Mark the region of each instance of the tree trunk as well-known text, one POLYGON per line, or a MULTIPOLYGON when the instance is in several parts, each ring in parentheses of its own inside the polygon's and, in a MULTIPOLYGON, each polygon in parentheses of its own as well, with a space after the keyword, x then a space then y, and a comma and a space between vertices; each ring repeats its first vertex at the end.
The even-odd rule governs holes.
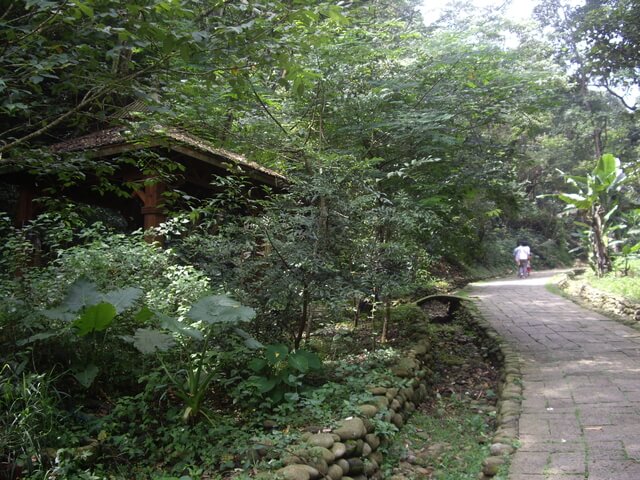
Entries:
POLYGON ((593 235, 592 240, 592 248, 595 259, 596 269, 597 274, 600 278, 610 271, 611 271, 611 260, 608 254, 604 236, 602 216, 602 206, 595 202, 591 209, 592 225, 592 231, 593 235))
POLYGON ((294 348, 297 349, 299 348, 309 319, 310 293, 308 288, 305 284, 302 295, 303 299, 301 317, 299 321, 298 330, 294 339, 294 348))
POLYGON ((391 313, 391 302, 388 298, 385 302, 384 318, 383 323, 381 336, 380 341, 382 343, 386 343, 388 335, 388 329, 390 321, 391 313))

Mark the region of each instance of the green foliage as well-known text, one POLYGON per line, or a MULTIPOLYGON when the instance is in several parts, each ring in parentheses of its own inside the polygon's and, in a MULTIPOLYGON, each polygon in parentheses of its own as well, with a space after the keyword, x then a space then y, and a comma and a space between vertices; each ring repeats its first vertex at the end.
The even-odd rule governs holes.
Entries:
POLYGON ((623 270, 622 277, 614 271, 602 277, 598 277, 594 275, 586 275, 585 280, 592 286, 598 290, 605 292, 610 292, 611 294, 623 297, 633 302, 640 303, 640 261, 636 258, 630 258, 625 260, 623 256, 621 267, 626 269, 626 275, 623 270))
MULTIPOLYGON (((192 303, 210 289, 208 278, 192 267, 180 265, 171 250, 163 250, 144 241, 141 235, 110 234, 105 231, 99 238, 95 238, 90 227, 86 231, 88 238, 88 243, 58 250, 55 260, 42 267, 32 266, 25 268, 22 263, 22 277, 16 279, 10 269, 5 270, 6 280, 4 287, 9 289, 7 293, 16 294, 29 298, 34 306, 45 307, 62 301, 62 294, 79 278, 84 277, 94 282, 99 290, 114 290, 133 285, 143 290, 145 302, 156 310, 170 314, 184 315, 192 303)), ((12 259, 15 251, 11 243, 4 246, 2 258, 12 259)), ((29 245, 29 241, 25 238, 20 245, 29 245)))
POLYGON ((588 2, 583 6, 576 8, 572 13, 572 19, 576 26, 576 35, 583 41, 586 56, 585 60, 591 75, 603 85, 609 87, 626 87, 630 84, 640 84, 640 78, 637 71, 637 67, 640 63, 640 57, 638 53, 640 44, 640 3, 636 0, 598 0, 588 2))
POLYGON ((19 344, 29 344, 58 337, 64 337, 63 342, 68 343, 67 348, 83 352, 77 358, 73 367, 75 379, 86 388, 90 387, 99 372, 99 368, 93 361, 96 357, 97 343, 103 343, 104 338, 98 333, 105 331, 112 323, 117 315, 132 308, 136 303, 142 294, 142 290, 135 288, 129 288, 111 291, 103 294, 97 291, 96 285, 84 279, 80 279, 72 285, 63 302, 57 308, 41 311, 42 315, 58 323, 54 324, 57 328, 42 331, 20 341, 19 344), (73 340, 73 336, 88 337, 78 343, 73 340))
POLYGON ((427 319, 425 312, 421 308, 414 304, 400 304, 393 307, 391 311, 391 321, 396 324, 418 324, 426 321, 427 319))
MULTIPOLYGON (((0 149, 3 172, 17 168, 57 187, 43 193, 39 207, 48 211, 18 231, 4 215, 0 220, 0 356, 30 357, 23 384, 36 385, 44 371, 67 372, 92 390, 79 389, 67 376, 46 377, 39 392, 41 405, 54 404, 55 388, 68 390, 77 410, 100 413, 78 428, 98 446, 90 466, 78 438, 56 443, 62 448, 53 475, 64 478, 217 476, 217 468, 249 467, 250 445, 263 439, 286 446, 280 427, 268 433, 256 426, 266 418, 285 428, 330 423, 335 413, 352 414, 368 384, 391 385, 396 381, 385 369, 399 354, 392 348, 373 351, 377 332, 335 328, 353 299, 374 298, 389 306, 424 289, 444 288, 480 265, 494 271, 509 263, 516 238, 529 239, 537 262, 551 266, 565 258, 566 231, 551 202, 534 200, 541 191, 557 191, 554 168, 578 173, 602 141, 625 162, 637 159, 637 120, 584 83, 583 73, 621 85, 633 55, 622 58, 608 39, 620 37, 620 47, 633 46, 634 32, 616 22, 634 17, 622 8, 636 1, 593 2, 571 13, 564 32, 583 32, 584 44, 564 42, 562 62, 574 66, 578 47, 590 49, 587 61, 571 79, 552 63, 553 50, 536 32, 497 17, 456 19, 453 9, 437 25, 423 26, 414 0, 360 2, 179 0, 175 2, 95 0, 72 3, 17 0, 0 17, 0 149), (88 220, 107 216, 67 201, 56 191, 95 178, 91 193, 127 190, 109 182, 116 170, 136 165, 148 173, 169 159, 153 156, 96 159, 82 153, 63 158, 47 150, 48 143, 130 120, 141 131, 158 124, 180 125, 224 147, 247 153, 251 159, 286 171, 290 182, 280 195, 256 187, 250 179, 216 179, 214 199, 197 202, 185 192, 168 191, 176 218, 159 229, 168 250, 146 244, 141 233, 115 235, 88 220), (319 358, 299 347, 323 343, 332 355, 319 386, 319 358), (518 48, 505 45, 506 32, 523 40, 518 48), (109 399, 96 407, 89 397, 109 399), (322 341, 318 332, 334 332, 322 341)), ((617 218, 636 194, 632 181, 624 189, 606 188, 601 193, 613 200, 601 215, 609 229, 609 246, 619 245, 621 266, 633 279, 636 243, 633 220, 617 218)), ((390 309, 389 322, 404 336, 423 321, 422 311, 402 304, 390 309)), ((611 161, 603 157, 592 182, 604 186, 611 161)), ((162 179, 179 182, 192 171, 170 170, 162 179)), ((478 418, 462 424, 477 434, 478 418)), ((46 431, 36 415, 34 433, 46 431)), ((588 180, 582 198, 590 196, 588 180)))
POLYGON ((0 427, 3 433, 0 437, 0 460, 3 466, 3 474, 20 476, 20 472, 29 473, 40 468, 43 463, 43 449, 48 446, 59 427, 59 423, 64 422, 65 418, 58 409, 59 397, 48 374, 37 374, 26 371, 26 362, 18 363, 2 363, 0 370, 0 427))
MULTIPOLYGON (((185 422, 194 421, 201 414, 211 420, 203 406, 212 381, 220 373, 211 363, 211 355, 208 349, 215 336, 222 332, 215 327, 220 324, 235 324, 252 320, 255 316, 254 310, 239 303, 225 295, 211 295, 203 298, 194 303, 187 314, 187 318, 193 322, 202 324, 205 330, 204 334, 197 333, 197 330, 183 325, 179 321, 160 314, 161 325, 175 334, 184 335, 192 339, 201 340, 201 348, 190 356, 190 360, 186 367, 173 374, 160 358, 163 369, 174 386, 176 394, 185 402, 185 407, 182 417, 185 422)), ((167 350, 174 345, 170 336, 162 332, 148 329, 137 329, 134 337, 127 338, 143 355, 167 350)), ((253 341, 248 344, 253 345, 253 341)))
POLYGON ((598 161, 592 172, 585 177, 567 175, 561 172, 568 183, 577 189, 579 193, 560 193, 555 196, 567 204, 569 209, 575 209, 584 214, 587 223, 577 222, 582 226, 587 228, 587 237, 590 263, 595 272, 601 277, 612 270, 610 255, 610 247, 611 235, 614 228, 614 217, 620 205, 619 193, 627 178, 621 166, 620 160, 611 154, 605 154, 598 161))
MULTIPOLYGON (((90 243, 60 250, 55 261, 43 267, 29 265, 18 278, 9 271, 0 284, 2 299, 0 313, 3 334, 0 339, 7 356, 29 345, 33 347, 33 360, 35 371, 53 369, 71 373, 81 385, 88 387, 96 381, 116 389, 135 389, 137 375, 144 369, 144 365, 135 360, 135 352, 122 341, 121 336, 132 336, 137 345, 155 349, 159 339, 150 342, 148 337, 155 334, 146 332, 153 318, 148 308, 138 309, 141 303, 153 305, 154 311, 180 315, 179 320, 195 300, 210 288, 207 277, 191 267, 178 265, 172 253, 146 244, 140 236, 110 235, 94 241, 92 228, 85 230, 90 243)), ((15 244, 8 241, 2 254, 10 258, 15 244)), ((175 324, 186 330, 189 326, 176 319, 175 324)), ((17 231, 9 231, 10 238, 14 235, 17 231)), ((165 339, 168 346, 173 340, 165 339)))
POLYGON ((290 351, 286 345, 282 344, 265 345, 263 357, 256 357, 248 365, 249 369, 255 373, 238 389, 242 391, 248 389, 255 398, 267 398, 270 406, 277 405, 282 402, 296 402, 299 398, 299 391, 304 387, 304 379, 306 375, 320 372, 322 368, 322 362, 316 354, 303 350, 290 351))

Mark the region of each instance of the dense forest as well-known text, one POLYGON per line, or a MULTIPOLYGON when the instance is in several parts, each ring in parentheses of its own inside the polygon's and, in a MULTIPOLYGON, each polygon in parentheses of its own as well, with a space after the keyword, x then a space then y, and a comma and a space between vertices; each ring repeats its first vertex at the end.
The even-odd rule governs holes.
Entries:
POLYGON ((639 0, 537 0, 533 18, 523 22, 504 17, 504 8, 478 10, 465 1, 451 1, 438 20, 425 25, 416 0, 128 0, 0 0, 0 429, 0 478, 249 478, 259 461, 245 451, 258 437, 285 451, 289 441, 270 421, 293 434, 305 424, 330 424, 333 417, 353 414, 354 392, 362 391, 402 346, 401 326, 409 327, 424 313, 410 302, 425 295, 449 292, 468 280, 514 271, 512 251, 519 240, 531 244, 534 269, 568 266, 577 260, 589 265, 596 276, 632 276, 640 244, 639 154, 640 8, 639 0))

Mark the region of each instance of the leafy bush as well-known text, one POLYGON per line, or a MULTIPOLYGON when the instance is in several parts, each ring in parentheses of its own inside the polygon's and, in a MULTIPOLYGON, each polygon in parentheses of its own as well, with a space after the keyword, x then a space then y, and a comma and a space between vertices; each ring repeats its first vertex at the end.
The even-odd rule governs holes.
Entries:
POLYGON ((286 345, 280 344, 266 345, 262 357, 254 358, 249 364, 249 368, 255 373, 248 380, 239 386, 237 390, 244 396, 248 394, 250 402, 262 398, 268 399, 268 405, 276 405, 282 402, 296 402, 299 398, 299 392, 304 389, 304 379, 306 375, 320 372, 322 368, 322 362, 316 354, 303 350, 290 351, 286 345))
MULTIPOLYGON (((67 248, 55 248, 55 255, 44 265, 38 260, 39 248, 29 233, 35 229, 50 229, 48 235, 57 236, 50 232, 64 230, 64 226, 55 226, 55 220, 42 217, 25 229, 17 230, 10 226, 9 218, 0 217, 0 271, 0 293, 29 299, 30 304, 41 308, 60 302, 66 289, 80 277, 88 278, 97 285, 100 290, 109 290, 134 285, 142 289, 147 302, 159 310, 169 314, 180 314, 188 310, 190 304, 211 288, 208 277, 191 266, 180 265, 177 258, 171 250, 165 250, 145 242, 141 233, 130 235, 109 233, 99 225, 84 228, 77 236, 81 243, 67 248)), ((57 237, 65 237, 64 232, 57 237)))
POLYGON ((17 345, 23 345, 44 342, 57 349, 62 355, 66 356, 75 378, 82 386, 89 388, 100 371, 99 360, 105 357, 111 358, 110 352, 118 347, 111 342, 107 342, 107 337, 104 332, 111 326, 116 316, 134 307, 142 293, 139 289, 131 287, 103 293, 97 291, 95 284, 80 278, 72 285, 63 302, 55 308, 38 312, 49 320, 47 328, 19 341, 17 345))
POLYGON ((391 322, 394 324, 414 324, 427 321, 426 315, 422 308, 414 304, 399 304, 391 308, 391 322))

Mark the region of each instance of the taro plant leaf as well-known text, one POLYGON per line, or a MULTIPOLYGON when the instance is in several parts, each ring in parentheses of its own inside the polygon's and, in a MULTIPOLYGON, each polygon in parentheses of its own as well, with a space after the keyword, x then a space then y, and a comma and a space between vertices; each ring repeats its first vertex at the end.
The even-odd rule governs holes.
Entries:
POLYGON ((58 331, 51 331, 47 332, 43 332, 35 334, 25 339, 20 340, 15 343, 19 346, 25 345, 41 340, 45 340, 51 337, 59 335, 62 332, 58 331))
POLYGON ((57 307, 52 309, 42 310, 41 313, 46 317, 53 320, 61 320, 67 322, 71 322, 77 318, 77 313, 70 311, 65 308, 61 307, 57 307))
POLYGON ((309 363, 307 358, 303 355, 300 354, 303 353, 299 351, 295 352, 289 356, 288 361, 289 365, 293 368, 303 373, 308 372, 309 368, 309 363))
POLYGON ((249 361, 248 366, 251 370, 255 372, 259 372, 263 370, 267 366, 267 362, 265 359, 259 358, 255 358, 249 361))
POLYGON ((175 343, 174 339, 169 335, 159 331, 150 329, 137 329, 133 337, 127 336, 120 337, 127 341, 131 342, 135 348, 144 354, 151 354, 157 351, 168 351, 175 343))
POLYGON ((311 370, 320 370, 322 367, 322 363, 319 357, 315 353, 304 350, 298 350, 290 355, 289 360, 289 364, 301 372, 305 373, 311 370))
POLYGON ((245 306, 225 295, 212 295, 203 298, 193 304, 187 315, 195 321, 202 321, 209 324, 227 322, 234 323, 252 320, 255 316, 255 310, 245 306))
POLYGON ((155 316, 154 312, 152 311, 145 305, 137 313, 134 318, 136 322, 141 323, 145 323, 149 321, 149 320, 155 316))
POLYGON ((268 345, 265 350, 265 355, 267 360, 269 364, 274 365, 281 361, 284 361, 289 353, 288 347, 283 344, 276 344, 272 345, 268 345))
POLYGON ((103 301, 110 303, 114 306, 118 314, 134 306, 135 303, 143 293, 141 289, 133 287, 126 288, 115 290, 108 292, 103 296, 103 301))
POLYGON ((160 321, 160 325, 164 328, 172 332, 187 336, 193 338, 197 340, 203 340, 203 333, 196 329, 184 324, 178 320, 164 314, 158 312, 154 312, 160 321))
POLYGON ((265 347, 264 345, 248 333, 240 328, 234 328, 234 332, 244 339, 244 343, 246 347, 252 350, 257 350, 265 347))
POLYGON ((254 378, 254 383, 258 389, 260 393, 264 393, 268 392, 272 390, 276 387, 277 381, 275 378, 259 377, 254 378))
POLYGON ((72 284, 62 305, 63 308, 69 311, 76 312, 80 311, 83 307, 100 303, 103 299, 103 295, 99 293, 94 283, 84 278, 80 278, 72 284))
POLYGON ((116 310, 114 306, 109 303, 102 302, 85 309, 81 316, 74 321, 73 324, 77 329, 77 334, 83 336, 93 331, 101 331, 106 329, 112 322, 116 315, 116 310))
POLYGON ((88 389, 94 381, 99 372, 99 368, 94 364, 88 364, 83 370, 79 371, 75 371, 73 374, 74 378, 83 386, 88 389))

